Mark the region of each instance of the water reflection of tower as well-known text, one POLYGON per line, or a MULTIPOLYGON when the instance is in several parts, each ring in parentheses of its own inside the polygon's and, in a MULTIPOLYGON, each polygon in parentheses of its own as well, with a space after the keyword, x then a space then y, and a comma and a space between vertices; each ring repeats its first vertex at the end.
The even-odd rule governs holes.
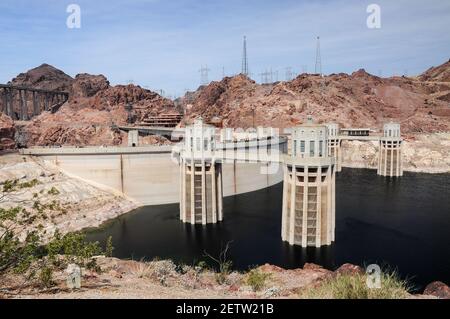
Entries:
POLYGON ((296 245, 294 246, 287 243, 283 243, 281 248, 282 256, 282 261, 286 268, 294 268, 303 267, 307 263, 311 263, 319 265, 328 269, 334 269, 336 265, 335 258, 335 245, 333 244, 329 246, 324 246, 320 248, 310 247, 303 247, 296 245))

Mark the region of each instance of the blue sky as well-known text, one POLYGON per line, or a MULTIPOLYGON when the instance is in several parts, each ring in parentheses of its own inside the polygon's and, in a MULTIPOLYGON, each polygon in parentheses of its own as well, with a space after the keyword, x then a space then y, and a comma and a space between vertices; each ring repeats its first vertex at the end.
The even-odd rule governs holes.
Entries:
POLYGON ((240 72, 243 35, 248 37, 249 66, 255 80, 261 80, 259 74, 266 69, 278 70, 280 80, 284 79, 286 67, 290 66, 298 73, 306 67, 309 72, 313 72, 315 62, 316 36, 321 35, 323 73, 352 72, 360 68, 377 75, 389 76, 406 72, 410 75, 417 74, 434 65, 440 64, 450 59, 450 0, 365 0, 281 1, 229 0, 225 1, 161 0, 0 0, 0 83, 6 82, 19 73, 44 63, 50 63, 74 77, 77 73, 105 74, 112 84, 134 83, 155 90, 163 89, 170 95, 182 95, 185 89, 196 89, 200 81, 199 67, 207 64, 210 70, 209 80, 221 79, 223 67, 227 75, 240 72), (66 8, 71 2, 81 6, 82 29, 68 29, 66 8), (381 6, 382 29, 368 29, 366 8, 372 2, 381 6))

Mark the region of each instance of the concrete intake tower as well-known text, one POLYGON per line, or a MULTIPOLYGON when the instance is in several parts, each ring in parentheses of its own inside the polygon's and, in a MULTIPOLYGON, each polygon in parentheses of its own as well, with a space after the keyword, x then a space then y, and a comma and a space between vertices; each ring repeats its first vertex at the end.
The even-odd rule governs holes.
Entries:
POLYGON ((194 125, 186 127, 185 134, 184 146, 180 153, 180 176, 181 180, 180 187, 180 219, 185 223, 206 225, 219 222, 223 220, 223 196, 222 173, 222 163, 215 161, 214 154, 216 144, 215 137, 215 129, 213 126, 205 125, 201 119, 195 121, 194 125))
POLYGON ((328 133, 327 126, 313 124, 310 117, 307 123, 292 130, 292 153, 284 157, 284 178, 282 220, 282 239, 292 245, 298 245, 304 247, 319 247, 329 245, 335 240, 335 181, 336 173, 334 157, 329 156, 328 149, 328 133))
POLYGON ((402 153, 402 146, 401 129, 400 124, 392 122, 384 125, 383 135, 380 139, 380 149, 378 169, 378 175, 392 177, 398 177, 403 176, 402 153))

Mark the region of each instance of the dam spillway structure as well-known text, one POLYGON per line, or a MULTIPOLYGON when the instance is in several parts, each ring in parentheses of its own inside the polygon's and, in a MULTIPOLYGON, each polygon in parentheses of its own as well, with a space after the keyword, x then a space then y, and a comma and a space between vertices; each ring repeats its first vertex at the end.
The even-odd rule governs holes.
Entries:
POLYGON ((215 144, 215 127, 204 124, 202 118, 195 121, 194 125, 186 127, 184 146, 180 153, 180 175, 181 180, 180 187, 180 218, 184 223, 205 225, 218 223, 223 220, 223 194, 222 171, 222 163, 214 158, 215 144))
POLYGON ((336 162, 335 166, 336 172, 341 172, 342 170, 342 157, 341 140, 339 137, 340 132, 339 125, 335 123, 329 123, 331 124, 327 124, 328 142, 328 152, 329 156, 334 157, 336 162))
POLYGON ((391 123, 384 124, 383 135, 380 139, 379 152, 378 175, 382 176, 391 177, 399 177, 403 176, 402 153, 402 147, 403 141, 401 137, 401 127, 399 123, 391 123))
POLYGON ((336 174, 335 159, 328 154, 328 132, 326 126, 314 124, 309 117, 308 123, 292 129, 292 149, 291 154, 286 155, 283 162, 284 168, 284 176, 282 222, 282 240, 290 244, 305 247, 320 247, 330 245, 335 239, 335 180, 336 174))

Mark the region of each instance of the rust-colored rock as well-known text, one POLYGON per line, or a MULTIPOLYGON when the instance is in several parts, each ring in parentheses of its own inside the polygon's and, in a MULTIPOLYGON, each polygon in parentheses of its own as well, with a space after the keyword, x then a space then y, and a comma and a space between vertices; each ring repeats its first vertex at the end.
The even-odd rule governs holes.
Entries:
POLYGON ((449 61, 437 67, 433 67, 428 70, 419 77, 423 81, 427 81, 446 82, 450 82, 450 59, 449 61))
POLYGON ((343 127, 367 127, 379 129, 390 120, 401 122, 403 133, 425 133, 450 131, 450 119, 447 100, 450 89, 450 82, 445 82, 450 71, 450 61, 431 71, 427 71, 424 76, 416 78, 400 77, 382 78, 372 75, 361 69, 350 75, 340 73, 322 77, 318 75, 303 74, 291 81, 260 85, 242 75, 224 79, 218 82, 212 82, 207 86, 200 87, 197 91, 188 93, 180 102, 188 111, 188 121, 200 115, 207 120, 217 117, 223 119, 224 126, 232 127, 271 126, 284 128, 299 124, 310 114, 320 123, 337 122, 343 127))
POLYGON ((450 299, 450 287, 444 283, 442 282, 437 281, 430 284, 425 288, 424 295, 429 295, 437 297, 441 299, 450 299))
POLYGON ((93 97, 97 93, 102 90, 107 90, 110 86, 110 84, 106 77, 102 75, 78 74, 75 78, 72 87, 72 99, 93 97))
POLYGON ((305 263, 304 267, 303 265, 303 270, 319 270, 323 269, 323 267, 319 265, 311 263, 305 263))
MULTIPOLYGON (((44 65, 20 75, 13 80, 14 84, 54 90, 63 90, 71 93, 71 98, 54 114, 46 112, 28 122, 16 122, 15 140, 18 147, 45 146, 72 146, 127 145, 128 140, 127 133, 116 129, 121 125, 129 125, 130 118, 136 122, 143 121, 147 116, 170 112, 179 113, 173 102, 160 96, 156 93, 133 85, 111 87, 107 79, 102 75, 79 74, 73 79, 59 70, 48 65, 44 65)), ((144 138, 142 144, 165 144, 169 142, 163 139, 144 138)), ((4 140, 5 145, 10 145, 10 141, 4 140)), ((12 138, 4 135, 0 137, 12 138)))
POLYGON ((266 264, 264 265, 259 267, 258 269, 263 272, 272 273, 281 272, 286 271, 282 268, 274 265, 266 264))
POLYGON ((14 123, 11 118, 2 113, 0 113, 0 151, 11 149, 15 148, 15 140, 14 142, 15 130, 14 123))
POLYGON ((359 266, 347 263, 339 267, 335 272, 335 274, 342 275, 362 275, 365 273, 363 268, 359 266))
POLYGON ((73 78, 66 74, 62 71, 50 65, 46 64, 42 64, 41 66, 37 67, 26 72, 20 74, 9 82, 13 85, 28 87, 40 89, 60 91, 70 92, 71 88, 72 88, 73 78))

